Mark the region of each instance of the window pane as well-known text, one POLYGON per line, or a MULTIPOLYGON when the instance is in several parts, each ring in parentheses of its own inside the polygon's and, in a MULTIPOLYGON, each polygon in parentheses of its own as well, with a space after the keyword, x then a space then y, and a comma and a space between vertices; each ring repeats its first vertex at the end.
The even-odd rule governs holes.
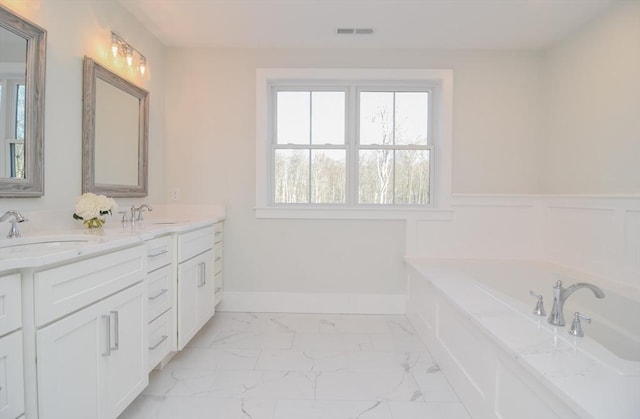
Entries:
POLYGON ((397 150, 395 156, 395 204, 425 204, 429 203, 429 174, 430 154, 430 150, 397 150))
POLYGON ((393 181, 392 176, 393 150, 361 150, 359 153, 359 203, 368 204, 392 204, 393 181))
POLYGON ((23 84, 18 84, 17 88, 16 97, 16 106, 15 135, 16 139, 24 140, 25 122, 25 96, 26 86, 23 84))
POLYGON ((24 178, 24 144, 12 142, 10 145, 10 177, 15 178, 24 178))
POLYGON ((277 107, 276 111, 277 115, 276 128, 277 129, 276 138, 278 144, 310 144, 310 92, 277 92, 277 107))
POLYGON ((360 100, 359 107, 360 114, 359 121, 359 140, 360 144, 393 144, 393 92, 361 92, 359 96, 360 100))
POLYGON ((275 183, 274 187, 275 193, 274 199, 275 203, 309 203, 309 156, 310 150, 275 150, 275 183))
POLYGON ((312 142, 315 144, 345 144, 345 92, 312 92, 312 103, 311 107, 312 119, 312 142))
POLYGON ((397 92, 395 99, 395 144, 414 144, 427 145, 428 102, 428 92, 397 92))
POLYGON ((311 202, 315 203, 330 204, 345 203, 346 173, 346 150, 312 150, 312 197, 311 202))

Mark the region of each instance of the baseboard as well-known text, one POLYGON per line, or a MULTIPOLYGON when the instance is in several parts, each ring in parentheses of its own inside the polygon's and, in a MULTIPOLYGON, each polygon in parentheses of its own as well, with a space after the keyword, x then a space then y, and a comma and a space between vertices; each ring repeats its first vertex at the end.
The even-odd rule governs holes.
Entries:
POLYGON ((402 294, 337 294, 315 293, 289 293, 267 292, 231 292, 225 291, 223 300, 215 310, 221 311, 240 312, 274 312, 297 313, 334 313, 357 314, 406 314, 406 296, 402 294))

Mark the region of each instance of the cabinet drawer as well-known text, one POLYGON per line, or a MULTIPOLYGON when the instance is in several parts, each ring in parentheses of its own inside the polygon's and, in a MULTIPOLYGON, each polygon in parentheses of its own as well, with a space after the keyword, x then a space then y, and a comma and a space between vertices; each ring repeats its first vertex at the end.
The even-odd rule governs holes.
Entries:
POLYGON ((22 326, 21 305, 21 279, 20 274, 16 273, 15 274, 7 275, 0 277, 0 336, 4 335, 10 332, 18 329, 22 326))
POLYGON ((8 335, 0 339, 0 419, 12 419, 17 417, 24 413, 24 382, 23 369, 22 330, 8 335))
POLYGON ((214 243, 214 227, 212 226, 180 234, 178 237, 178 261, 182 262, 187 260, 212 248, 214 243))
POLYGON ((223 253, 222 242, 221 242, 214 245, 214 272, 220 272, 222 269, 222 263, 223 253))
POLYGON ((161 314, 171 307, 173 298, 173 289, 174 275, 173 266, 165 266, 165 267, 152 272, 148 274, 148 285, 149 289, 148 296, 148 321, 152 321, 161 314))
POLYGON ((215 297, 214 297, 216 306, 220 301, 221 303, 223 296, 223 279, 222 272, 217 272, 214 277, 214 291, 215 297))
POLYGON ((218 243, 222 242, 223 238, 223 222, 219 222, 214 224, 214 243, 218 243))
POLYGON ((172 351, 172 332, 172 310, 168 310, 149 324, 148 329, 148 370, 150 371, 172 351))
POLYGON ((34 274, 35 282, 35 309, 36 325, 40 326, 102 299, 144 279, 147 273, 147 248, 143 246, 138 246, 70 263, 65 265, 39 271, 34 274))
POLYGON ((172 262, 174 254, 174 241, 173 236, 164 236, 147 241, 148 257, 148 271, 150 272, 170 264, 172 262))

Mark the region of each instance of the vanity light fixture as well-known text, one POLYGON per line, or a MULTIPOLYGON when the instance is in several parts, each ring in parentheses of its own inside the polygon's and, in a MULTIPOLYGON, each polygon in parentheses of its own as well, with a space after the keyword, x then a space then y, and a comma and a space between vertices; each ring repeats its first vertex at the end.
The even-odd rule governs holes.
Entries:
POLYGON ((339 35, 372 35, 374 32, 373 28, 337 28, 335 32, 339 35))
POLYGON ((131 69, 136 61, 137 63, 137 71, 144 77, 147 67, 147 61, 145 56, 127 42, 119 35, 112 31, 111 34, 111 38, 112 44, 111 49, 114 59, 118 59, 120 55, 123 56, 127 64, 131 69))

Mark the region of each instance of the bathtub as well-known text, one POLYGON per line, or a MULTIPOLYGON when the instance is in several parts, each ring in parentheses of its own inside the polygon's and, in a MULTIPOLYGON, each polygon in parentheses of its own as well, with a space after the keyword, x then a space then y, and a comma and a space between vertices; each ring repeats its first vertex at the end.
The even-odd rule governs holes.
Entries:
POLYGON ((529 261, 436 260, 422 258, 406 258, 409 282, 407 315, 474 418, 579 418, 640 419, 640 291, 548 263, 529 261), (567 327, 550 326, 545 318, 532 314, 536 300, 528 294, 530 289, 544 295, 547 314, 552 306, 552 287, 559 278, 566 287, 576 282, 591 282, 601 287, 607 296, 599 300, 587 289, 578 290, 568 298, 564 310, 567 327), (584 339, 567 334, 575 310, 592 317, 592 324, 583 322, 584 339))

